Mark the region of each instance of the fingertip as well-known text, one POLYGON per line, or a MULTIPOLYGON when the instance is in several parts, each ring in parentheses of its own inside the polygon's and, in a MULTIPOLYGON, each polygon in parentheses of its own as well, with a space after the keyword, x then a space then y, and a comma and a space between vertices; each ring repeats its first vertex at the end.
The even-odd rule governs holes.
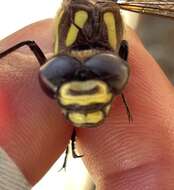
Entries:
MULTIPOLYGON (((30 56, 33 53, 27 48, 24 47, 19 49, 19 53, 12 53, 1 60, 0 77, 0 82, 1 90, 0 95, 2 99, 0 102, 1 106, 0 113, 2 112, 0 121, 0 128, 1 132, 0 137, 0 144, 18 166, 31 184, 35 184, 47 171, 65 149, 70 138, 71 137, 72 129, 66 121, 58 105, 56 100, 51 100, 45 95, 40 86, 38 79, 38 65, 35 59, 30 56)), ((52 34, 52 20, 45 20, 26 27, 6 38, 1 41, 0 46, 4 50, 22 41, 28 40, 32 40, 36 41, 45 53, 52 52, 53 35, 52 34)))

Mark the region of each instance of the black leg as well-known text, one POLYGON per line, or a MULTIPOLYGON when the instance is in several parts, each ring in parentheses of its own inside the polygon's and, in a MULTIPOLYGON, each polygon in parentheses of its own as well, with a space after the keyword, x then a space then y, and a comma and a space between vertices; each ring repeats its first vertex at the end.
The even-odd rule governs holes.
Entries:
POLYGON ((63 168, 65 170, 66 169, 67 161, 69 151, 69 147, 68 145, 66 149, 64 161, 62 167, 59 171, 60 172, 63 168))
MULTIPOLYGON (((128 52, 129 54, 128 46, 128 42, 125 40, 123 40, 120 45, 119 54, 120 57, 126 61, 128 60, 128 52)), ((121 95, 123 103, 124 103, 126 109, 129 122, 129 123, 133 122, 133 118, 130 111, 125 97, 123 93, 121 95)))
MULTIPOLYGON (((83 156, 84 155, 77 155, 77 153, 75 151, 75 147, 76 133, 75 129, 73 129, 73 132, 71 138, 71 142, 72 154, 73 158, 79 158, 83 156)), ((59 171, 59 173, 62 169, 66 169, 67 161, 69 150, 69 144, 66 149, 64 161, 62 167, 59 171)))
POLYGON ((126 109, 129 122, 130 124, 132 122, 133 124, 133 118, 130 111, 125 97, 124 94, 121 94, 122 100, 124 104, 126 109))
POLYGON ((124 39, 121 43, 119 51, 119 56, 126 61, 127 61, 128 57, 128 42, 125 40, 124 39))
POLYGON ((75 146, 76 136, 76 132, 74 128, 73 130, 72 137, 71 138, 71 142, 72 154, 73 158, 79 158, 83 156, 84 155, 77 155, 77 153, 75 151, 75 146))
POLYGON ((20 48, 26 45, 26 47, 27 45, 30 49, 34 54, 38 61, 41 67, 47 60, 47 59, 44 54, 43 52, 37 44, 33 41, 24 41, 22 42, 21 42, 13 46, 6 50, 1 53, 0 54, 0 59, 11 53, 19 48, 20 48))

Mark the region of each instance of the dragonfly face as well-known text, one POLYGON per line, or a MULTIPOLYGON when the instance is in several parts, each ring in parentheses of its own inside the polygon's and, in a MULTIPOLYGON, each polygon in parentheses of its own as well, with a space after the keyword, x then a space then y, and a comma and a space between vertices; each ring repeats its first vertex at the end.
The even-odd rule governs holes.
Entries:
POLYGON ((55 48, 54 46, 55 57, 42 67, 40 76, 50 88, 52 88, 60 105, 63 109, 64 113, 70 122, 77 127, 95 127, 100 124, 105 118, 108 115, 114 95, 119 95, 128 81, 129 69, 126 61, 125 61, 118 56, 118 52, 122 38, 123 30, 122 20, 120 14, 119 7, 112 1, 77 0, 71 1, 65 1, 56 19, 55 48))

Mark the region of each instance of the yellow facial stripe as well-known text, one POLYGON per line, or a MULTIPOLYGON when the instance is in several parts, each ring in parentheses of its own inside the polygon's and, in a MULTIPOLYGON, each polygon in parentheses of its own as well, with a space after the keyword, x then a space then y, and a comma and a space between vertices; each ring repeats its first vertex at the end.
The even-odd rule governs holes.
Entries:
POLYGON ((95 80, 90 80, 88 81, 77 81, 64 84, 60 89, 59 94, 60 92, 59 99, 60 103, 65 106, 77 104, 76 105, 84 106, 92 104, 103 103, 107 103, 111 101, 113 96, 111 92, 110 94, 107 84, 103 82, 95 80), (89 91, 95 88, 96 87, 97 87, 98 91, 92 94, 74 95, 73 95, 70 93, 72 90, 78 92, 85 91, 89 91))
POLYGON ((64 13, 63 9, 61 12, 60 10, 60 12, 56 18, 55 21, 55 40, 54 49, 54 53, 55 55, 58 54, 59 50, 59 29, 61 20, 64 13))
POLYGON ((67 47, 71 46, 76 40, 79 32, 78 26, 80 28, 83 28, 88 18, 88 13, 85 11, 82 10, 75 13, 74 23, 76 24, 71 24, 71 25, 67 34, 66 41, 66 45, 67 47))
POLYGON ((103 120, 104 118, 104 116, 102 112, 100 111, 95 112, 86 114, 73 112, 69 114, 69 120, 75 124, 79 124, 77 125, 84 124, 96 124, 103 120))
POLYGON ((104 15, 104 21, 106 25, 107 28, 108 38, 110 44, 113 49, 116 49, 117 41, 116 33, 117 31, 116 32, 115 18, 112 12, 106 12, 104 15))

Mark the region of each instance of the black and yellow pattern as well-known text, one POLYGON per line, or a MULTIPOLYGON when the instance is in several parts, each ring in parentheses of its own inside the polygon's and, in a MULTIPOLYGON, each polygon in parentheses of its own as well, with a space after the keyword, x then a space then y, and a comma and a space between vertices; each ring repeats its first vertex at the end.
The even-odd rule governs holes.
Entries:
MULTIPOLYGON (((101 52, 110 51, 118 53, 118 47, 122 37, 123 26, 118 6, 112 1, 107 2, 107 7, 105 2, 93 0, 88 1, 78 0, 74 1, 68 0, 63 2, 64 3, 56 18, 55 27, 55 42, 54 49, 55 55, 65 53, 82 61, 86 60, 91 57, 101 52)), ((95 126, 102 122, 109 112, 113 98, 113 94, 107 83, 101 80, 96 80, 90 79, 84 81, 78 80, 72 80, 61 85, 57 98, 59 103, 64 109, 64 113, 68 119, 76 126, 84 127, 86 126, 90 127, 95 126)))
POLYGON ((112 1, 107 1, 87 0, 67 0, 63 2, 62 9, 59 11, 55 20, 55 42, 54 49, 55 55, 67 51, 71 52, 73 49, 83 45, 83 49, 95 49, 97 46, 104 50, 108 49, 113 50, 118 50, 119 44, 122 39, 123 30, 123 26, 119 8, 117 4, 112 1))
MULTIPOLYGON (((55 20, 55 30, 54 55, 51 59, 47 59, 43 52, 36 42, 29 40, 18 43, 11 47, 0 53, 0 59, 24 46, 28 46, 35 56, 40 66, 40 70, 38 75, 40 84, 44 92, 51 98, 56 99, 61 107, 64 114, 74 127, 96 127, 100 125, 109 113, 114 96, 120 95, 122 99, 126 109, 129 122, 133 121, 132 116, 125 97, 123 91, 128 81, 130 73, 128 62, 128 42, 122 39, 123 35, 123 25, 120 13, 120 8, 144 14, 152 14, 167 17, 174 18, 174 4, 173 0, 130 0, 126 1, 120 0, 64 0, 62 7, 55 20)), ((74 128, 71 139, 72 153, 75 158, 79 157, 75 151, 75 144, 76 132, 74 128)), ((65 169, 68 151, 67 147, 65 160, 63 166, 65 169)))
POLYGON ((102 122, 109 111, 107 106, 111 103, 113 96, 109 89, 108 88, 107 84, 101 81, 95 80, 88 80, 86 81, 74 81, 67 83, 63 84, 60 89, 58 99, 61 106, 65 108, 64 112, 68 119, 77 126, 92 126, 97 125, 102 122))

